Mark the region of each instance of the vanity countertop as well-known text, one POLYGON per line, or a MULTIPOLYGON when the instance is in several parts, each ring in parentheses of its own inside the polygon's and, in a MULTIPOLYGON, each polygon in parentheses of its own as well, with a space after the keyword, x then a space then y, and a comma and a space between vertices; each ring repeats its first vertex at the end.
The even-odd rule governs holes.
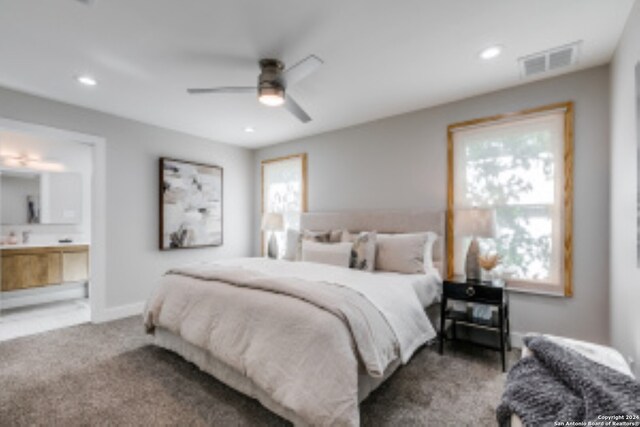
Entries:
POLYGON ((48 243, 38 243, 16 244, 0 244, 0 250, 26 249, 33 248, 59 247, 80 246, 89 246, 89 243, 85 242, 74 242, 67 243, 60 243, 56 242, 48 243))

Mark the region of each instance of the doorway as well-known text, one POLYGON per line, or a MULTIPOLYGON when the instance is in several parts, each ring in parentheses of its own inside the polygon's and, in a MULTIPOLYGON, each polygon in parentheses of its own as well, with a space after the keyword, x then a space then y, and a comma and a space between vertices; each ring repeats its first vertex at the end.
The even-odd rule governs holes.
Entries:
POLYGON ((99 222, 94 221, 103 206, 94 195, 98 184, 104 185, 104 147, 102 138, 10 120, 0 119, 0 252, 2 264, 0 271, 0 341, 88 322, 97 317, 101 304, 101 272, 104 268, 101 247, 95 253, 94 248, 104 236, 99 222))

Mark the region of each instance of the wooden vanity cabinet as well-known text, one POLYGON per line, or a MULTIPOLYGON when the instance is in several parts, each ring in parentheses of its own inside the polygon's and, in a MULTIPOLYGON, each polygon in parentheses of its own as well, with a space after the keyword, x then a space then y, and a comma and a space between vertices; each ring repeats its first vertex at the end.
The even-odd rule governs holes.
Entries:
POLYGON ((80 247, 66 250, 62 252, 62 282, 74 282, 88 280, 89 270, 89 256, 88 249, 80 247))
POLYGON ((89 277, 89 247, 85 245, 61 246, 1 250, 1 290, 4 292, 34 288, 70 282, 86 281, 89 277))

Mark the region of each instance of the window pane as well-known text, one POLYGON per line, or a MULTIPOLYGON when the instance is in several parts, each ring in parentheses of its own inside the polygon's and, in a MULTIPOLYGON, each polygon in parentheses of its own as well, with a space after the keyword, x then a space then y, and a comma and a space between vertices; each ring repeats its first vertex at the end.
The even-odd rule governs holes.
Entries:
POLYGON ((556 183, 562 170, 556 168, 556 160, 562 160, 563 119, 561 115, 523 121, 456 133, 456 205, 473 206, 480 206, 506 204, 553 204, 557 201, 556 183))
POLYGON ((546 282, 557 282, 560 276, 559 263, 553 262, 555 252, 559 252, 560 248, 554 247, 553 212, 553 206, 519 206, 502 206, 496 208, 496 215, 498 234, 497 239, 485 240, 482 243, 483 250, 495 251, 502 255, 502 262, 497 271, 507 278, 521 279, 546 282))
MULTIPOLYGON (((263 164, 263 212, 277 212, 283 214, 284 223, 285 229, 299 229, 300 214, 303 208, 303 157, 299 156, 280 160, 267 162, 263 164)), ((275 233, 277 239, 280 256, 284 255, 286 231, 275 233)), ((267 233, 263 242, 265 249, 270 235, 267 233)))
POLYGON ((498 237, 481 242, 484 249, 497 251, 503 258, 502 265, 497 269, 507 278, 560 284, 561 278, 563 182, 564 112, 554 112, 548 114, 457 131, 454 135, 454 208, 475 207, 493 207, 496 211, 498 237))

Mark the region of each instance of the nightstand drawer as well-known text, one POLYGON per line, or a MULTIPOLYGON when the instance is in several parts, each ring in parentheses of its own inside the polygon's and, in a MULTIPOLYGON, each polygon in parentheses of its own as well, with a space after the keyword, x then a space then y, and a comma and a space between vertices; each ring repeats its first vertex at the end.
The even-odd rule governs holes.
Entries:
POLYGON ((444 297, 457 300, 478 302, 492 304, 501 304, 503 300, 503 288, 490 286, 481 284, 463 283, 444 281, 443 288, 443 293, 444 297))

